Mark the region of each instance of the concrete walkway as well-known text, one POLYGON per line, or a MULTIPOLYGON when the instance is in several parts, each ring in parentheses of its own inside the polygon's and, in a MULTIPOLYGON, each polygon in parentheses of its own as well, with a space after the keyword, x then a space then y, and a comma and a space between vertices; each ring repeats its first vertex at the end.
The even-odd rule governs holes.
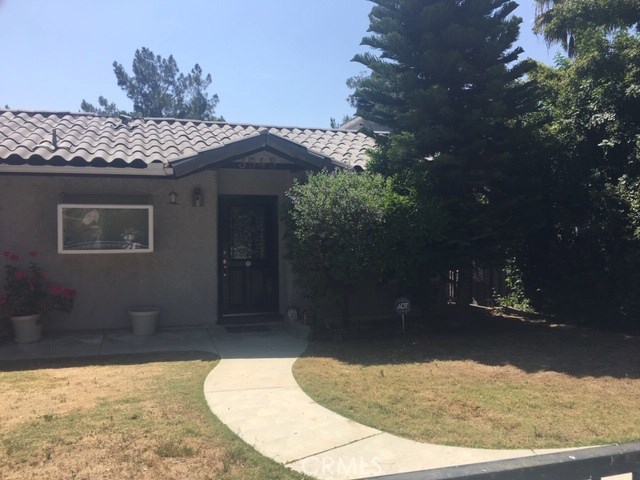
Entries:
POLYGON ((276 332, 257 334, 230 334, 222 330, 215 330, 213 337, 222 360, 206 379, 204 389, 207 401, 214 414, 241 438, 261 453, 297 471, 322 479, 349 479, 519 457, 552 452, 529 450, 488 450, 452 447, 421 443, 401 438, 351 421, 315 403, 300 388, 292 375, 292 366, 298 356, 306 349, 307 342, 276 332))

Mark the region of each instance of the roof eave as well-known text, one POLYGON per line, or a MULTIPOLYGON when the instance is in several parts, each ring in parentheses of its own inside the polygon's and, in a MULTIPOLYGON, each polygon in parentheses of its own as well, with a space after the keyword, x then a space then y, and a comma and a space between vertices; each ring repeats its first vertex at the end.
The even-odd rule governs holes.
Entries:
POLYGON ((0 174, 12 174, 79 175, 123 176, 150 177, 171 177, 175 175, 170 165, 157 163, 150 164, 145 168, 104 167, 80 166, 73 166, 69 165, 63 166, 21 164, 17 165, 0 163, 0 174))
POLYGON ((253 136, 247 137, 225 145, 202 151, 195 155, 175 160, 169 162, 169 166, 173 169, 173 175, 178 178, 190 175, 206 169, 219 168, 231 159, 240 158, 262 150, 268 150, 280 155, 306 169, 318 170, 325 169, 332 170, 336 167, 345 168, 345 164, 313 151, 303 145, 275 134, 265 131, 253 136))

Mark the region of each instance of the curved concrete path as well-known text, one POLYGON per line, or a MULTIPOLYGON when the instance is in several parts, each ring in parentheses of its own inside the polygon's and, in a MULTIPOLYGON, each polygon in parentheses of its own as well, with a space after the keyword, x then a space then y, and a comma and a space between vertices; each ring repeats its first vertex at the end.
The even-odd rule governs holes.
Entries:
POLYGON ((213 413, 235 433, 261 453, 295 470, 320 479, 349 479, 519 457, 550 452, 529 450, 488 450, 452 447, 421 443, 398 437, 360 424, 345 418, 317 404, 300 389, 292 374, 292 365, 307 346, 307 342, 289 336, 284 332, 229 334, 223 329, 216 329, 213 338, 222 359, 205 381, 204 390, 207 401, 213 413))

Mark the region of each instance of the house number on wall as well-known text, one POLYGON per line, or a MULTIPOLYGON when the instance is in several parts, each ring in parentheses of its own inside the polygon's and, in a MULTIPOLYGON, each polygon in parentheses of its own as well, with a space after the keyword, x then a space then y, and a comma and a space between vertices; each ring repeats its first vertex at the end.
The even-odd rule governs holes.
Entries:
POLYGON ((275 168, 276 164, 273 157, 250 157, 236 162, 237 167, 243 169, 270 169, 275 168))

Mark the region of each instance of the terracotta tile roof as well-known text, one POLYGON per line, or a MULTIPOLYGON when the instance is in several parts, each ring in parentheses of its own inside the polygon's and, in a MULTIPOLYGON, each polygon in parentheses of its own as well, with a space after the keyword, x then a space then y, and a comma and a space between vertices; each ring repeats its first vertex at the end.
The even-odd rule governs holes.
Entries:
POLYGON ((100 117, 90 114, 79 113, 0 110, 0 164, 28 165, 70 165, 144 168, 151 163, 165 164, 233 143, 235 141, 266 133, 283 138, 302 146, 315 153, 354 167, 364 167, 367 161, 367 151, 375 146, 374 140, 364 134, 351 131, 264 126, 170 119, 135 119, 100 117))

